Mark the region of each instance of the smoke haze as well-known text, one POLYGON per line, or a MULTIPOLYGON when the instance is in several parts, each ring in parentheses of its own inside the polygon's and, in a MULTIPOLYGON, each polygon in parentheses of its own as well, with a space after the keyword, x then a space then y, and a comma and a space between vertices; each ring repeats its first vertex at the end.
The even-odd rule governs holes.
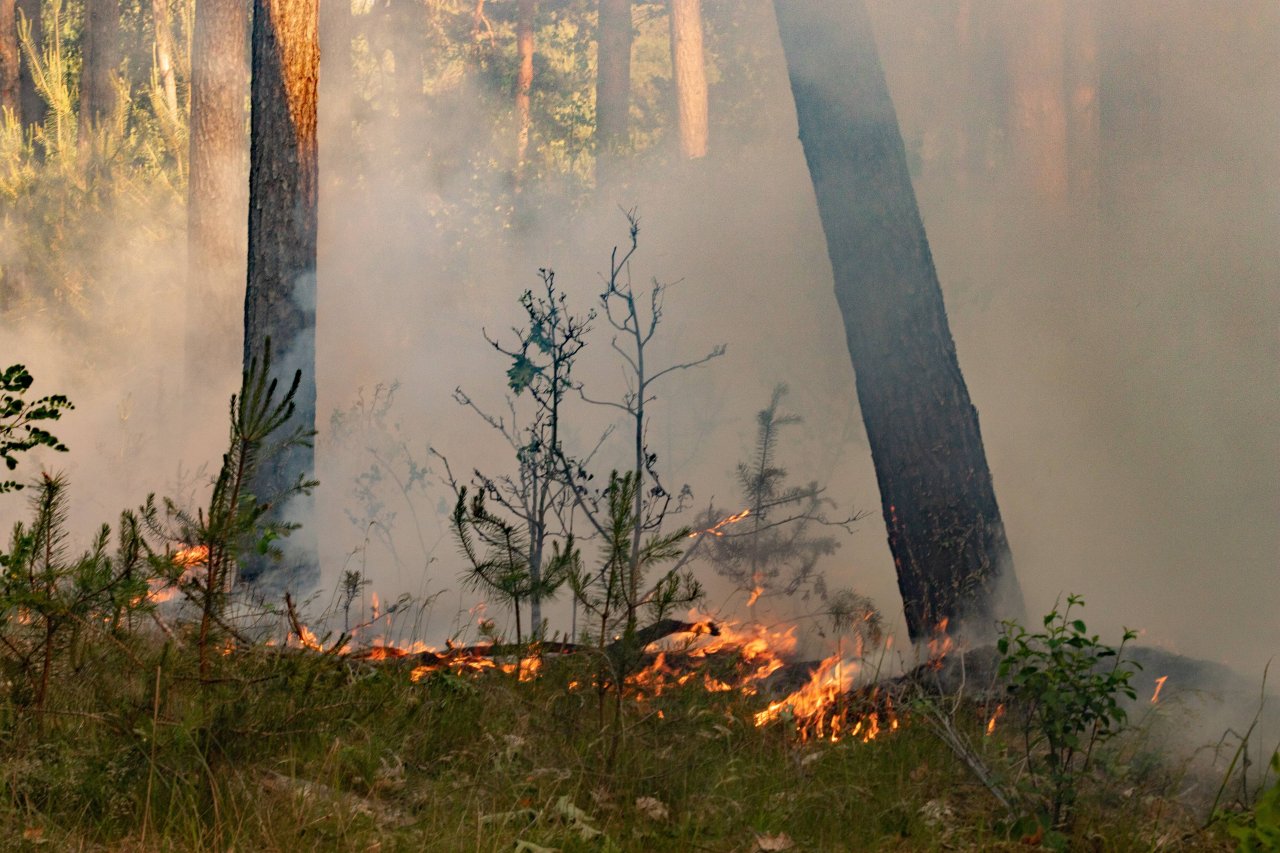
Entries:
MULTIPOLYGON (((1070 204, 1057 208, 1007 169, 981 178, 963 174, 951 153, 969 115, 997 113, 1008 94, 966 81, 959 53, 939 49, 939 23, 966 4, 871 2, 882 59, 916 173, 916 191, 945 295, 962 371, 981 417, 986 450, 1029 612, 1042 613, 1067 591, 1085 596, 1089 626, 1115 638, 1122 624, 1143 631, 1142 642, 1230 664, 1254 676, 1280 648, 1280 286, 1280 174, 1274 154, 1280 131, 1279 13, 1273 3, 1164 3, 1158 14, 1158 136, 1125 141, 1103 193, 1114 201, 1100 230, 1070 204)), ((466 231, 448 218, 465 209, 460 197, 506 192, 508 175, 452 167, 439 153, 467 151, 490 129, 464 108, 482 99, 465 81, 446 95, 453 110, 417 125, 390 111, 361 116, 353 132, 353 98, 322 79, 318 382, 319 533, 329 588, 344 567, 365 569, 381 597, 442 592, 426 639, 440 639, 478 598, 458 591, 459 562, 445 524, 451 503, 435 447, 464 479, 474 467, 496 475, 512 469, 511 449, 451 397, 457 386, 490 412, 503 413, 506 364, 481 335, 504 336, 520 319, 517 297, 549 266, 578 312, 595 306, 611 247, 627 239, 622 208, 639 210, 642 228, 633 279, 672 281, 654 351, 661 364, 694 360, 722 342, 728 354, 702 368, 674 373, 659 387, 651 438, 668 486, 691 485, 695 507, 740 508, 732 470, 755 444, 755 415, 779 381, 791 387, 784 407, 804 418, 779 453, 794 482, 819 480, 845 512, 870 511, 825 566, 831 587, 851 586, 874 600, 901 636, 901 610, 825 248, 769 5, 752 1, 735 35, 756 58, 753 134, 729 137, 712 88, 711 156, 702 163, 643 157, 621 185, 585 201, 555 203, 554 186, 537 189, 514 228, 466 231), (379 383, 399 385, 381 416, 379 383)), ((174 406, 182 326, 173 322, 180 237, 158 238, 149 254, 108 233, 100 243, 120 250, 102 272, 112 296, 91 341, 68 341, 31 318, 3 328, 4 358, 29 364, 41 393, 68 393, 78 406, 55 431, 73 451, 41 462, 71 471, 77 528, 86 532, 150 492, 190 487, 196 460, 215 466, 234 379, 174 406)), ((626 388, 600 321, 579 376, 598 398, 616 399, 626 388)), ((576 453, 590 450, 609 417, 579 405, 568 440, 576 453)), ((618 441, 603 447, 597 472, 626 462, 618 441)), ((552 629, 568 630, 567 607, 552 610, 552 629)), ((20 516, 20 500, 5 500, 0 522, 20 516)), ((738 604, 713 583, 712 603, 738 604)))

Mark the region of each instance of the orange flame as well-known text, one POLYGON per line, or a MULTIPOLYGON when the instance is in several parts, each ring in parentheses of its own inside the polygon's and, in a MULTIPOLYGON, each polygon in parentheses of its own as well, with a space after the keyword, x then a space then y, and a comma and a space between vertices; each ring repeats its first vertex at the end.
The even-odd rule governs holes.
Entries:
POLYGON ((727 517, 721 520, 711 527, 706 529, 692 532, 688 534, 688 538, 695 538, 704 534, 709 534, 719 537, 723 536, 722 529, 725 526, 737 523, 746 518, 750 513, 750 509, 748 508, 736 514, 727 517))
POLYGON ((987 723, 985 732, 986 736, 992 735, 995 730, 997 722, 1002 716, 1005 710, 1005 706, 1001 702, 997 707, 987 723))
POLYGON ((1153 704, 1158 702, 1161 691, 1168 677, 1167 675, 1155 679, 1155 689, 1150 701, 1153 704))

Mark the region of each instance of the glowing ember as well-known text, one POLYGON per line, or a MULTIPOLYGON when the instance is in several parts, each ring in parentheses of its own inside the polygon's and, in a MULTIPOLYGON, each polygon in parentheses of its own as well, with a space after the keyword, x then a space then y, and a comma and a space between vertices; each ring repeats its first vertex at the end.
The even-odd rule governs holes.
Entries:
POLYGON ((1167 675, 1155 679, 1155 689, 1151 698, 1151 703, 1155 703, 1158 702, 1161 691, 1168 677, 1167 675))

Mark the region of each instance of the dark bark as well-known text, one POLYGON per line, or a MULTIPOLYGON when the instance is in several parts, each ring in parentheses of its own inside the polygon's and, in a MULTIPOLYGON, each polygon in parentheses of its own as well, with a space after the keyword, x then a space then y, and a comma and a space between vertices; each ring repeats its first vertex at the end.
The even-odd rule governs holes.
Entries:
POLYGON ((85 16, 82 40, 82 64, 80 96, 79 131, 82 138, 95 127, 111 116, 117 104, 116 75, 121 59, 119 44, 120 30, 120 0, 85 0, 84 9, 85 16))
POLYGON ((193 26, 188 198, 188 272, 187 339, 185 368, 186 386, 193 391, 238 375, 241 359, 243 292, 245 284, 248 138, 244 105, 248 94, 249 4, 242 0, 197 0, 193 26))
POLYGON ((1013 580, 1012 563, 982 444, 977 415, 960 372, 936 273, 910 180, 904 146, 863 3, 813 3, 806 0, 774 0, 796 107, 800 134, 818 202, 867 433, 882 498, 882 506, 911 638, 927 639, 943 620, 987 628, 998 612, 997 582, 1013 580))
MULTIPOLYGON (((317 94, 319 59, 317 0, 255 0, 252 40, 248 269, 244 319, 244 364, 262 358, 265 340, 272 341, 273 373, 285 383, 297 369, 303 374, 294 416, 286 429, 315 430, 315 329, 318 195, 317 94)), ((303 522, 303 531, 291 538, 287 562, 271 581, 296 588, 313 583, 319 571, 308 498, 298 498, 286 509, 277 500, 302 478, 310 479, 314 470, 314 452, 310 446, 293 446, 268 458, 248 490, 260 500, 272 501, 271 518, 303 522)), ((243 565, 240 578, 251 582, 261 580, 266 565, 259 561, 243 565)))
MULTIPOLYGON (((20 58, 19 73, 19 81, 21 117, 25 128, 43 122, 47 108, 45 101, 36 88, 31 71, 29 59, 24 55, 20 58)), ((42 0, 18 0, 17 9, 21 16, 29 23, 33 45, 38 52, 43 44, 42 0)))
POLYGON ((21 118, 20 85, 20 53, 17 29, 17 14, 16 0, 0 0, 0 113, 7 109, 16 117, 21 118))
POLYGON ((669 0, 669 9, 673 76, 677 105, 677 120, 681 155, 687 159, 696 159, 706 156, 708 144, 708 99, 703 40, 701 0, 669 0))
POLYGON ((534 38, 534 21, 536 10, 536 0, 518 0, 517 13, 517 51, 519 60, 516 84, 516 108, 518 124, 515 176, 517 191, 521 187, 527 155, 531 126, 531 93, 533 78, 534 38))
POLYGON ((612 164, 629 143, 629 109, 632 41, 633 36, 631 0, 599 0, 597 50, 596 122, 597 176, 598 184, 607 182, 612 164))

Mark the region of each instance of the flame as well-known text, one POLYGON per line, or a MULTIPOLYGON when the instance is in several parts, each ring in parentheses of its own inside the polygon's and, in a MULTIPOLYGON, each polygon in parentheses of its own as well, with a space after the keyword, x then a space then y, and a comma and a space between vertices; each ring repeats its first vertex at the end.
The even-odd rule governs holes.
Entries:
POLYGON ((1155 689, 1150 701, 1153 704, 1158 702, 1161 691, 1168 677, 1167 675, 1155 679, 1155 689))
POLYGON ((753 607, 764 591, 761 586, 757 585, 751 593, 746 605, 748 607, 753 607))
POLYGON ((1002 716, 1005 710, 1004 704, 1000 702, 987 723, 985 731, 986 736, 992 735, 995 730, 997 722, 1002 716))
POLYGON ((721 520, 711 527, 706 529, 692 532, 688 534, 688 538, 695 538, 701 535, 708 534, 718 537, 723 536, 722 528, 728 525, 735 524, 746 518, 750 513, 750 509, 747 508, 736 514, 727 517, 721 520))
POLYGON ((377 595, 376 591, 371 593, 371 610, 372 614, 371 621, 377 621, 380 613, 380 604, 378 595, 377 595))

